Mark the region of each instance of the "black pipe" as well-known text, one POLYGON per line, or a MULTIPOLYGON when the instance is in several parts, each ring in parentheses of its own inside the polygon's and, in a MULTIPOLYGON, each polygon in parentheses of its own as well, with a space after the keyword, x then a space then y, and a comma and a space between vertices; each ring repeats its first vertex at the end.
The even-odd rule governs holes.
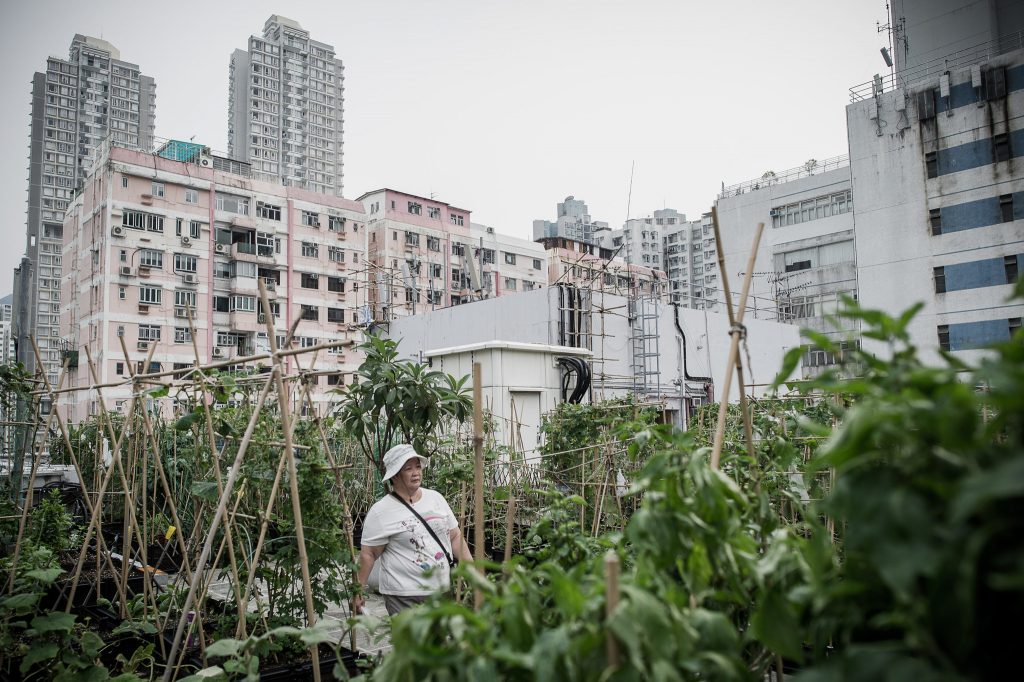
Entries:
MULTIPOLYGON (((712 377, 696 376, 692 376, 688 373, 686 357, 687 350, 686 335, 681 326, 679 320, 679 303, 672 303, 674 310, 674 320, 675 326, 682 339, 682 358, 684 378, 688 381, 699 382, 697 381, 712 382, 712 377)), ((711 341, 708 337, 708 343, 711 341)))

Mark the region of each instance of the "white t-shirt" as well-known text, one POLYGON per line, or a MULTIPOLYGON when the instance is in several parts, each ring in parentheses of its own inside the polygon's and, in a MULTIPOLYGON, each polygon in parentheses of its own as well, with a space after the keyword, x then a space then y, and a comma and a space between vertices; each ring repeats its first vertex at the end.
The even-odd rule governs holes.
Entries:
MULTIPOLYGON (((449 589, 450 581, 447 559, 436 541, 430 536, 423 523, 392 495, 388 494, 372 506, 364 522, 360 545, 385 548, 378 560, 380 567, 380 593, 399 596, 422 596, 449 589)), ((412 506, 431 527, 449 555, 453 555, 449 531, 458 528, 457 520, 443 496, 435 491, 421 487, 421 498, 412 506)))

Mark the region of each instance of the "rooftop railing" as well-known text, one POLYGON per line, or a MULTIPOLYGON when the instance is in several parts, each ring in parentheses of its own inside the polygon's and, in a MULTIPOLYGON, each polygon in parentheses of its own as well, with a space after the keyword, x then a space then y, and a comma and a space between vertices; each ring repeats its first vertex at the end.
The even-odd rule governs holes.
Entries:
POLYGON ((874 79, 850 88, 850 101, 855 102, 871 98, 877 94, 907 87, 934 78, 947 71, 985 62, 999 55, 1018 49, 1024 49, 1024 31, 1017 31, 992 40, 962 49, 920 64, 912 68, 880 77, 880 82, 876 84, 874 79))
POLYGON ((737 196, 748 192, 818 174, 844 167, 849 166, 849 156, 845 154, 820 161, 813 159, 800 166, 779 172, 769 171, 758 178, 724 187, 719 195, 719 199, 732 196, 737 196))

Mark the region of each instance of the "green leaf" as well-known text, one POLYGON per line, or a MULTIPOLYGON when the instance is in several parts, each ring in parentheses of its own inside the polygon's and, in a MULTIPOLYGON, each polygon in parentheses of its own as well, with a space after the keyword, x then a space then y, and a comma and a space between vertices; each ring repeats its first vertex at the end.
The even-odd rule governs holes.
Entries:
POLYGON ((59 646, 55 643, 34 643, 30 648, 22 660, 20 667, 21 673, 26 673, 37 663, 55 658, 59 651, 59 646))
POLYGON ((194 481, 191 487, 191 493, 195 496, 203 500, 210 502, 216 502, 219 500, 217 481, 194 481))
POLYGON ((178 682, 222 682, 228 679, 223 669, 219 666, 211 666, 201 670, 195 674, 179 679, 178 682))
POLYGON ((236 655, 240 650, 243 644, 240 640, 232 638, 225 638, 216 641, 209 645, 206 649, 207 656, 216 657, 227 657, 236 655))
POLYGON ((37 633, 60 632, 70 632, 73 628, 75 621, 75 615, 62 612, 52 612, 47 614, 35 617, 31 622, 31 626, 37 633))
POLYGON ((91 631, 86 631, 82 636, 79 643, 82 649, 83 654, 92 659, 96 658, 104 645, 104 641, 95 633, 91 631))
POLYGON ((27 577, 48 585, 53 583, 64 571, 59 568, 48 568, 46 569, 36 569, 29 571, 25 574, 27 577))
POLYGON ((41 595, 37 593, 22 593, 7 597, 0 601, 4 609, 14 611, 32 607, 39 601, 41 595))
POLYGON ((331 641, 331 632, 325 627, 318 624, 316 627, 303 629, 300 634, 299 637, 304 644, 311 646, 315 644, 325 643, 331 641))
POLYGON ((799 623, 792 607, 776 590, 771 590, 765 596, 751 620, 752 632, 767 648, 791 660, 802 661, 803 654, 799 623))

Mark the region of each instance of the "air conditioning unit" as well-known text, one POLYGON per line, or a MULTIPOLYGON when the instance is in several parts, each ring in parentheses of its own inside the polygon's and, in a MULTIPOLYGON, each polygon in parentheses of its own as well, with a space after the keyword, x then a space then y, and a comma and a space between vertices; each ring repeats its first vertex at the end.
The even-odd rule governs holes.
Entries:
POLYGON ((203 167, 208 168, 213 168, 213 156, 208 148, 204 148, 204 150, 200 154, 198 158, 198 164, 203 167))
POLYGON ((224 254, 228 253, 228 247, 227 245, 219 243, 215 245, 215 252, 219 254, 224 254))
POLYGON ((122 276, 132 276, 132 270, 130 266, 120 266, 119 273, 122 276))
POLYGON ((183 283, 193 285, 198 284, 198 275, 190 273, 183 275, 183 283))
POLYGON ((770 210, 770 216, 772 217, 781 216, 782 214, 782 209, 780 208, 774 208, 770 210))
POLYGON ((138 310, 139 314, 145 315, 149 315, 149 304, 139 303, 138 310))
POLYGON ((186 308, 182 307, 175 307, 174 312, 174 316, 177 318, 187 318, 186 308))
POLYGON ((219 358, 224 357, 224 349, 218 346, 213 347, 213 357, 215 357, 219 358))
POLYGON ((182 236, 181 238, 181 242, 183 246, 190 246, 192 241, 190 236, 182 236))
POLYGON ((138 341, 137 344, 137 350, 143 351, 149 349, 149 341, 138 341))
POLYGON ((140 265, 138 268, 138 275, 141 277, 149 277, 150 273, 150 267, 146 265, 140 265))
POLYGON ((111 235, 114 237, 124 237, 126 233, 124 226, 114 226, 111 230, 111 235))

